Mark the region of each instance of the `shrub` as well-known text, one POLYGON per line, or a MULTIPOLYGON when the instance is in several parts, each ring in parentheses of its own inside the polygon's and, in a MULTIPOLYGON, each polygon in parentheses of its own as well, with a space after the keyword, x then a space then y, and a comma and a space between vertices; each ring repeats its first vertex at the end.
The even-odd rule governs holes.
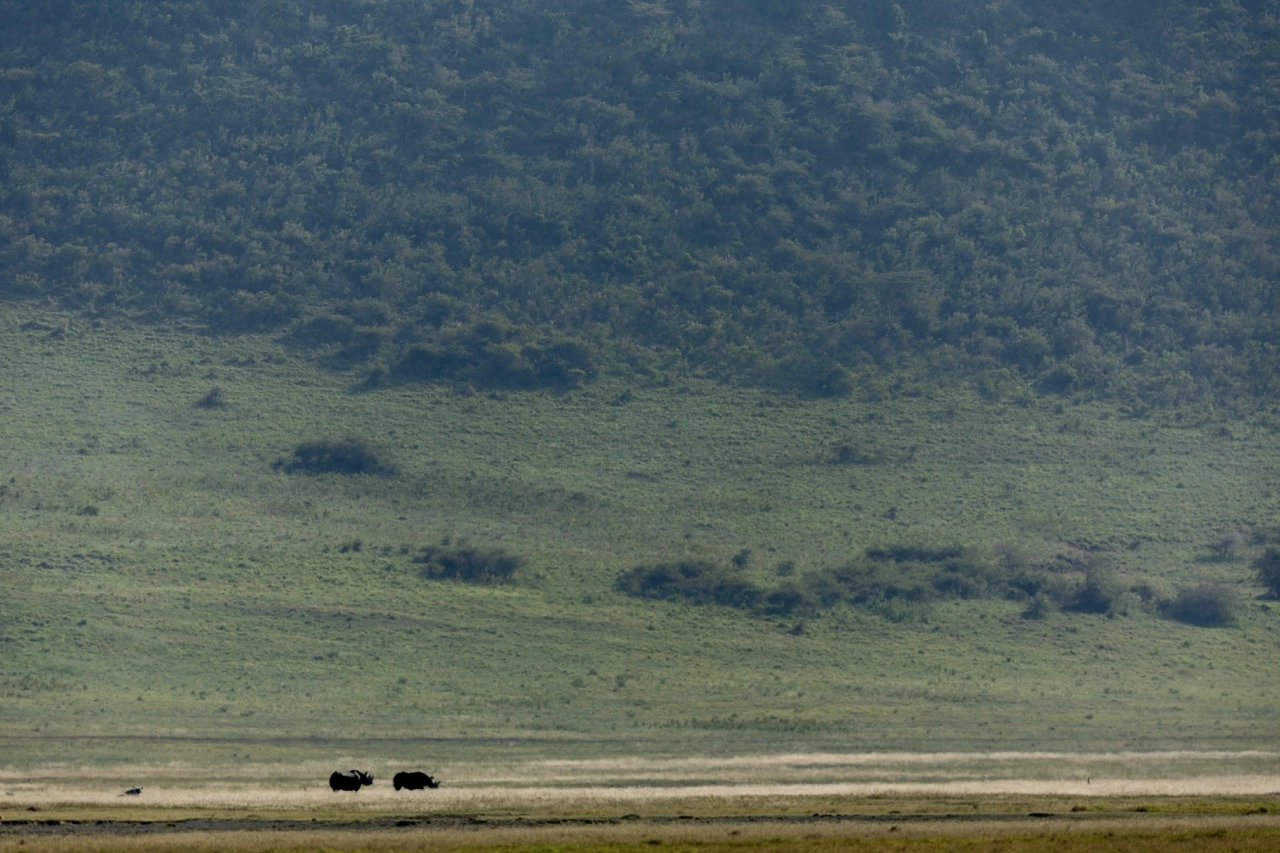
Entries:
POLYGON ((1267 549, 1263 555, 1254 561, 1253 566, 1257 574, 1257 578, 1266 588, 1268 595, 1274 598, 1280 598, 1280 549, 1272 547, 1267 549))
POLYGON ((575 388, 594 377, 596 372, 591 354, 585 346, 573 341, 555 341, 523 347, 522 354, 533 366, 537 386, 561 389, 575 388))
POLYGON ((296 326, 288 337, 291 342, 303 347, 316 348, 347 344, 355 329, 355 321, 350 317, 334 314, 325 314, 310 318, 296 326))
POLYGON ((1039 569, 1024 569, 1008 577, 1005 582, 1005 589, 1010 593, 1006 596, 1015 600, 1024 596, 1029 599, 1043 598, 1051 605, 1051 609, 1070 604, 1079 593, 1078 588, 1073 584, 1071 579, 1058 574, 1039 569))
POLYGON ((785 356, 770 364, 763 372, 765 381, 778 388, 810 397, 827 398, 841 398, 849 396, 857 389, 857 379, 850 370, 826 357, 801 353, 785 356))
POLYGON ((1005 580, 1006 598, 1015 600, 1020 597, 1033 598, 1040 594, 1049 582, 1049 575, 1045 572, 1033 569, 1023 569, 1009 575, 1005 580))
POLYGON ((1137 597, 1140 602, 1144 605, 1149 605, 1160 600, 1161 596, 1158 590, 1150 584, 1144 582, 1130 587, 1129 592, 1137 597))
POLYGON ((1044 593, 1039 593, 1033 597, 1027 607, 1022 613, 1022 618, 1032 620, 1038 620, 1046 617, 1055 610, 1055 603, 1051 596, 1044 593))
POLYGON ((1250 542, 1255 545, 1268 545, 1280 543, 1280 526, 1266 526, 1255 528, 1250 537, 1250 542))
POLYGON ((595 369, 590 351, 575 341, 559 340, 523 344, 511 339, 515 335, 512 330, 489 323, 480 323, 470 329, 443 336, 440 340, 411 347, 402 355, 393 368, 393 374, 402 380, 468 382, 479 388, 517 390, 544 388, 563 390, 575 388, 594 377, 595 369))
POLYGON ((233 291, 223 289, 211 298, 206 316, 212 329, 222 332, 246 332, 280 327, 296 317, 300 301, 296 296, 282 292, 250 291, 241 289, 233 291))
POLYGON ((1192 587, 1182 588, 1176 593, 1175 598, 1167 606, 1167 614, 1172 618, 1183 623, 1204 627, 1219 627, 1233 624, 1235 617, 1235 604, 1232 596, 1226 588, 1218 584, 1206 583, 1192 587))
POLYGON ((822 569, 806 572, 801 579, 802 589, 823 607, 830 607, 840 602, 862 604, 884 596, 886 585, 879 577, 876 567, 863 564, 850 564, 839 567, 822 569))
POLYGON ((441 546, 426 546, 412 561, 423 566, 419 573, 423 578, 434 580, 452 580, 476 584, 493 584, 509 582, 515 572, 526 564, 525 558, 497 549, 484 550, 466 547, 441 546))
POLYGON ((637 566, 621 574, 615 581, 615 589, 630 596, 657 599, 668 599, 681 597, 679 590, 683 579, 713 569, 709 564, 686 561, 674 564, 661 564, 650 566, 637 566))
POLYGON ((869 603, 870 609, 886 620, 897 624, 908 623, 922 623, 927 622, 930 615, 930 605, 918 600, 894 597, 869 603))
POLYGON ((856 442, 842 442, 833 446, 829 460, 829 464, 837 466, 863 466, 879 464, 884 461, 884 455, 875 449, 869 449, 856 442))
POLYGON ((860 587, 849 573, 849 569, 823 569, 804 573, 800 581, 800 588, 808 599, 814 601, 817 606, 827 608, 843 600, 853 601, 856 596, 855 590, 860 587))
POLYGON ((819 604, 809 593, 794 582, 788 581, 781 584, 775 589, 764 596, 763 610, 766 614, 782 616, 800 614, 811 614, 819 610, 819 604))
POLYGON ((1100 614, 1110 612, 1117 590, 1109 571, 1093 566, 1087 570, 1084 584, 1073 596, 1067 606, 1068 609, 1078 613, 1087 613, 1100 614))
POLYGON ((971 599, 982 597, 986 591, 986 584, 982 578, 971 574, 963 573, 951 567, 934 575, 930 580, 930 584, 939 595, 950 598, 971 599))
POLYGON ((215 384, 196 402, 196 406, 200 408, 213 409, 224 408, 226 404, 223 390, 220 386, 215 384))
POLYGON ((684 599, 700 605, 715 604, 749 610, 757 608, 765 598, 763 591, 749 581, 732 575, 729 571, 707 561, 685 560, 680 562, 636 567, 621 574, 615 583, 616 590, 632 596, 663 600, 684 599))
POLYGON ((901 563, 908 562, 932 563, 956 559, 964 554, 964 549, 959 547, 929 548, 910 546, 892 546, 887 548, 867 549, 865 553, 868 559, 901 563))
POLYGON ((365 474, 378 475, 390 475, 394 473, 394 468, 381 462, 374 451, 362 439, 348 438, 338 441, 314 441, 301 444, 295 449, 292 460, 279 459, 272 465, 273 469, 293 473, 323 474, 332 473, 347 475, 365 474))
POLYGON ((1024 569, 1030 562, 1029 558, 1015 545, 1004 542, 997 542, 992 547, 992 552, 996 563, 1005 571, 1010 573, 1024 569))
POLYGON ((974 550, 958 547, 895 546, 867 549, 864 557, 841 566, 822 568, 797 573, 793 562, 779 564, 774 585, 759 587, 737 573, 749 563, 748 551, 740 552, 724 566, 704 561, 690 560, 636 567, 619 575, 614 588, 627 595, 662 600, 686 600, 695 603, 729 606, 769 616, 813 616, 841 604, 864 608, 897 622, 926 619, 928 603, 941 599, 983 599, 999 597, 1028 604, 1026 618, 1040 618, 1057 609, 1088 613, 1124 613, 1137 599, 1117 589, 1107 568, 1091 557, 1070 562, 1072 573, 1052 571, 1060 564, 1042 567, 995 565, 974 550))
POLYGON ((423 344, 409 349, 400 359, 394 367, 393 374, 402 379, 425 381, 434 381, 452 378, 463 370, 469 363, 468 353, 463 348, 429 344, 423 344))
POLYGON ((1041 391, 1054 394, 1067 394, 1077 385, 1078 377, 1075 370, 1068 364, 1056 364, 1039 378, 1038 386, 1041 391))

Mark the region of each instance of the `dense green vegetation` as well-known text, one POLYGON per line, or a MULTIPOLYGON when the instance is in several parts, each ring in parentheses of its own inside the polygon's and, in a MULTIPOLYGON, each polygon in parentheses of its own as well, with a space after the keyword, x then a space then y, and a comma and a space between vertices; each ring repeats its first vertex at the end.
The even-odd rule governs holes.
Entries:
POLYGON ((0 4, 0 255, 6 296, 49 298, 92 316, 187 317, 218 331, 269 330, 339 366, 361 366, 372 380, 453 380, 481 387, 572 389, 607 370, 710 375, 823 396, 881 392, 922 372, 971 378, 989 397, 1024 392, 1112 397, 1135 409, 1176 404, 1250 409, 1280 393, 1280 241, 1276 240, 1280 85, 1277 19, 1260 0, 1171 0, 1139 7, 1106 2, 781 2, 746 6, 721 0, 537 0, 321 0, 310 2, 3 0, 0 4))

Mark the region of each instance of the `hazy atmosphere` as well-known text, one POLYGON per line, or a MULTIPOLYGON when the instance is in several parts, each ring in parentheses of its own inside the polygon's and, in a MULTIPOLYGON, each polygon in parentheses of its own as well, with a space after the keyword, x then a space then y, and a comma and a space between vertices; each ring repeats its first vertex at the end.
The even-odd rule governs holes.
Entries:
POLYGON ((165 807, 319 809, 331 770, 371 769, 370 809, 391 808, 393 773, 420 769, 446 780, 434 803, 458 813, 504 808, 656 809, 663 798, 802 797, 815 813, 844 797, 1276 795, 1280 787, 1280 16, 1263 0, 1115 2, 588 0, 0 0, 0 818, 69 801, 97 809, 137 785, 165 807))

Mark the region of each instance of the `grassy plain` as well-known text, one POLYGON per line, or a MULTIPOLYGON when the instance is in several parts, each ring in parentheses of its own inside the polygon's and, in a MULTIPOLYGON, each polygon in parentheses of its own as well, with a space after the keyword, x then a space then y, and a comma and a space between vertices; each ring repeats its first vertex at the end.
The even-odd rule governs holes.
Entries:
POLYGON ((1270 851, 1280 840, 1280 802, 1276 798, 1200 797, 1101 797, 1061 795, 843 796, 792 794, 628 800, 625 795, 604 808, 599 801, 575 797, 536 800, 519 791, 498 794, 489 790, 486 811, 459 811, 460 799, 417 794, 376 799, 339 795, 302 805, 295 794, 291 805, 281 809, 282 797, 269 797, 249 809, 220 805, 177 805, 172 794, 98 805, 42 798, 37 812, 21 811, 17 819, 0 820, 0 851, 228 850, 232 851, 353 850, 548 850, 619 851, 661 848, 681 850, 1015 850, 1032 851, 1151 850, 1270 851))
POLYGON ((18 841, 0 838, 0 850, 103 853, 110 851, 275 851, 428 851, 432 850, 571 851, 637 851, 659 849, 682 851, 1012 851, 1070 853, 1125 850, 1134 853, 1170 851, 1268 853, 1280 842, 1280 828, 1274 820, 1170 817, 1142 818, 1129 817, 1059 821, 1048 827, 1044 819, 986 819, 958 822, 941 820, 911 823, 883 821, 860 824, 847 821, 814 821, 796 824, 748 820, 710 824, 685 819, 677 824, 629 821, 605 825, 535 826, 500 828, 403 828, 176 831, 71 836, 28 836, 18 841))
POLYGON ((1280 436, 1266 424, 1171 412, 1132 418, 1113 405, 1036 397, 1010 383, 999 395, 911 382, 838 401, 805 401, 688 378, 604 379, 566 395, 473 393, 441 386, 360 387, 360 376, 321 368, 271 338, 210 338, 186 329, 71 321, 9 304, 0 315, 0 586, 0 769, 181 763, 206 767, 315 760, 349 766, 613 756, 727 755, 795 751, 1275 749, 1280 743, 1280 609, 1261 600, 1247 564, 1262 548, 1248 543, 1237 561, 1213 561, 1205 545, 1229 530, 1266 531, 1280 518, 1280 436), (1235 627, 1205 630, 1165 620, 1134 603, 1127 615, 1022 617, 1023 602, 939 601, 889 618, 848 606, 803 621, 622 597, 611 588, 617 573, 641 563, 689 557, 723 561, 748 548, 747 576, 769 582, 785 562, 804 572, 893 544, 1015 549, 1033 562, 1076 547, 1104 557, 1120 582, 1164 591, 1210 579, 1228 586, 1240 607, 1235 627), (422 580, 410 558, 415 549, 447 540, 514 552, 529 561, 512 586, 484 587, 422 580), (304 440, 363 437, 399 472, 394 477, 290 476, 271 467, 304 440), (852 447, 858 464, 831 464, 840 447, 852 447), (226 406, 196 405, 215 384, 226 406))
POLYGON ((322 782, 323 763, 288 765, 81 767, 0 773, 4 812, 0 816, 0 851, 217 850, 640 850, 660 846, 683 850, 1105 850, 1267 850, 1280 839, 1280 784, 1276 754, 932 754, 843 755, 806 753, 755 757, 464 762, 440 768, 450 781, 435 791, 394 792, 384 776, 358 794, 330 792, 322 782), (148 783, 138 796, 124 796, 108 787, 123 778, 148 783), (1214 778, 1195 773, 1229 764, 1256 774, 1214 778), (1065 779, 1063 764, 1084 778, 1065 779))

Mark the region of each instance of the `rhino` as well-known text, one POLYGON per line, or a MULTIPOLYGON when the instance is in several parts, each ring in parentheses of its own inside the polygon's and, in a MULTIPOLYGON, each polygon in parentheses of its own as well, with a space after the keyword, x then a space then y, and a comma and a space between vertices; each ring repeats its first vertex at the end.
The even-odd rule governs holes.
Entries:
POLYGON ((353 769, 346 771, 336 771, 332 773, 329 779, 330 788, 334 791, 358 791, 364 786, 372 784, 373 778, 371 774, 358 770, 353 769))
POLYGON ((439 782, 429 775, 420 771, 413 771, 396 773, 393 779, 393 787, 398 791, 402 789, 415 790, 420 790, 424 788, 439 788, 439 782))

